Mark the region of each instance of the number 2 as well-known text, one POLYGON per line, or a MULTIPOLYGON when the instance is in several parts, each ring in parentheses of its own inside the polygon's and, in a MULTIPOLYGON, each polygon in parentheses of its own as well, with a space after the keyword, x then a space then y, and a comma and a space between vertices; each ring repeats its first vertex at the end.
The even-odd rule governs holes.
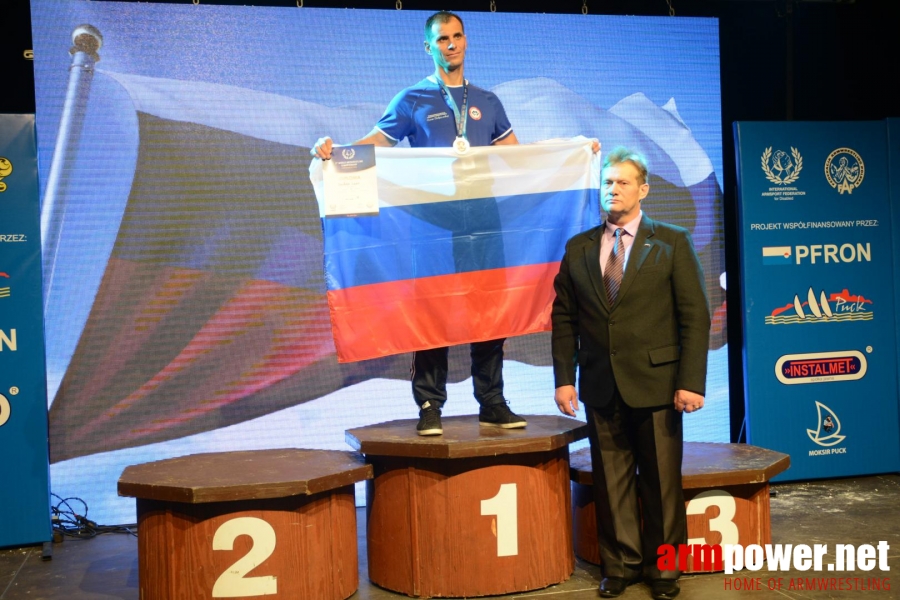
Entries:
POLYGON ((270 524, 262 519, 251 517, 238 517, 225 522, 215 532, 212 544, 213 550, 232 550, 235 539, 242 535, 250 536, 253 544, 249 552, 237 561, 218 577, 213 587, 212 594, 213 598, 227 598, 268 595, 277 594, 277 578, 273 576, 245 577, 247 573, 264 562, 274 551, 276 544, 276 533, 270 524))

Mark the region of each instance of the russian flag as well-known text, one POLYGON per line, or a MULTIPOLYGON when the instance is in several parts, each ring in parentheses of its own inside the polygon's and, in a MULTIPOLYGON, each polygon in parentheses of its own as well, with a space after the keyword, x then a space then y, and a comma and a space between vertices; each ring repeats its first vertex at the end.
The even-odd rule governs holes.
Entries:
MULTIPOLYGON (((575 138, 524 145, 472 148, 462 157, 449 148, 376 148, 379 207, 378 216, 323 218, 325 274, 332 328, 339 362, 351 362, 411 351, 546 331, 550 329, 550 309, 554 294, 552 284, 569 237, 598 224, 599 155, 592 154, 590 139, 575 138)), ((324 206, 321 161, 314 160, 309 170, 320 206, 324 206)))
POLYGON ((762 247, 763 265, 786 265, 791 264, 791 260, 792 248, 789 246, 779 246, 775 247, 762 247))

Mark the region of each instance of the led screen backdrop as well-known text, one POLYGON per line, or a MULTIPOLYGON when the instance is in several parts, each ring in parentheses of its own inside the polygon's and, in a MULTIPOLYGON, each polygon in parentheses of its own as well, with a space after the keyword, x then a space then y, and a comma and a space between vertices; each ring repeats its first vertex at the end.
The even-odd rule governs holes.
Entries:
MULTIPOLYGON (((321 224, 308 175, 310 145, 323 134, 347 143, 367 133, 395 93, 434 71, 422 47, 424 12, 165 5, 64 0, 33 0, 33 13, 39 153, 42 182, 52 486, 55 494, 85 498, 96 522, 127 522, 134 518, 132 501, 115 497, 115 482, 124 466, 188 453, 293 446, 345 449, 343 430, 374 422, 417 416, 408 385, 409 355, 338 365, 325 302, 321 224), (71 55, 74 31, 80 51, 71 55)), ((645 211, 652 217, 689 227, 705 269, 714 322, 707 409, 686 419, 687 439, 728 441, 728 415, 721 196, 721 126, 716 20, 472 13, 464 15, 469 46, 466 75, 471 82, 499 94, 521 143, 579 135, 599 138, 607 150, 618 144, 632 145, 647 154, 653 174, 645 211)), ((517 413, 554 412, 548 333, 509 340, 505 360, 506 394, 517 413)), ((447 415, 475 413, 466 347, 452 351, 447 415)))

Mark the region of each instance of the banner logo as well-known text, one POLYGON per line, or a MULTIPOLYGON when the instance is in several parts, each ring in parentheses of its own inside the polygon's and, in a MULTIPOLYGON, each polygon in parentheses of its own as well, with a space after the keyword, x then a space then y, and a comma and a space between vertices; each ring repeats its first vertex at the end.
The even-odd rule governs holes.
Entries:
POLYGON ((802 157, 797 149, 791 146, 791 156, 784 151, 779 149, 773 153, 771 147, 765 149, 761 157, 761 167, 768 181, 781 185, 786 185, 794 182, 799 178, 799 174, 802 169, 802 157))
POLYGON ((818 401, 815 401, 817 412, 818 425, 816 430, 806 429, 811 440, 817 444, 824 447, 831 447, 843 441, 847 437, 840 434, 841 425, 837 416, 830 408, 818 401))
POLYGON ((775 247, 762 247, 763 265, 787 265, 791 264, 792 247, 788 246, 779 246, 775 247))
POLYGON ((858 188, 864 179, 865 170, 864 163, 859 154, 848 148, 840 148, 833 151, 826 160, 824 169, 826 178, 831 187, 837 189, 840 194, 847 193, 852 194, 853 189, 858 188))
POLYGON ((775 366, 775 375, 781 383, 788 385, 857 380, 863 378, 867 371, 867 362, 865 357, 861 352, 850 350, 846 351, 784 355, 779 358, 775 366))
POLYGON ((786 246, 762 247, 763 265, 769 265, 802 264, 806 258, 810 264, 823 263, 838 263, 871 262, 872 258, 871 242, 861 243, 857 242, 855 245, 851 243, 838 244, 826 244, 800 245, 793 247, 794 261, 791 260, 792 247, 786 246))
POLYGON ((11 174, 13 170, 12 164, 10 160, 4 157, 0 157, 0 193, 5 192, 7 188, 7 184, 2 181, 3 179, 11 174))
POLYGON ((817 301, 813 287, 809 287, 805 302, 801 302, 799 295, 795 294, 792 303, 775 309, 764 320, 767 325, 784 325, 804 323, 825 323, 864 320, 873 320, 874 314, 871 308, 873 301, 865 298, 861 295, 850 294, 847 288, 837 293, 831 293, 828 297, 822 290, 817 301))
MULTIPOLYGON (((0 298, 5 298, 10 296, 10 286, 4 286, 0 285, 0 298)), ((3 272, 0 272, 0 283, 3 283, 1 279, 9 279, 9 275, 3 272)))
POLYGON ((11 407, 9 402, 7 398, 0 392, 0 428, 8 421, 11 411, 11 407))
POLYGON ((825 263, 871 262, 871 244, 868 242, 864 244, 860 243, 845 243, 840 245, 830 244, 799 245, 795 247, 796 253, 796 263, 800 265, 804 258, 809 258, 811 264, 816 264, 818 257, 825 263))

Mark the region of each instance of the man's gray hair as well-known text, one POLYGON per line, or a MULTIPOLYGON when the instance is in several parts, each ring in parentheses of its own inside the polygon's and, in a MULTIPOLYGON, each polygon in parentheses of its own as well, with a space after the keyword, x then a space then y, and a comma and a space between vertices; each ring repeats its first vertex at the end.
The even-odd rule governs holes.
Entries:
POLYGON ((641 185, 649 182, 649 172, 646 159, 642 154, 629 148, 620 146, 615 148, 605 156, 603 166, 605 168, 623 163, 631 163, 637 170, 641 185))

